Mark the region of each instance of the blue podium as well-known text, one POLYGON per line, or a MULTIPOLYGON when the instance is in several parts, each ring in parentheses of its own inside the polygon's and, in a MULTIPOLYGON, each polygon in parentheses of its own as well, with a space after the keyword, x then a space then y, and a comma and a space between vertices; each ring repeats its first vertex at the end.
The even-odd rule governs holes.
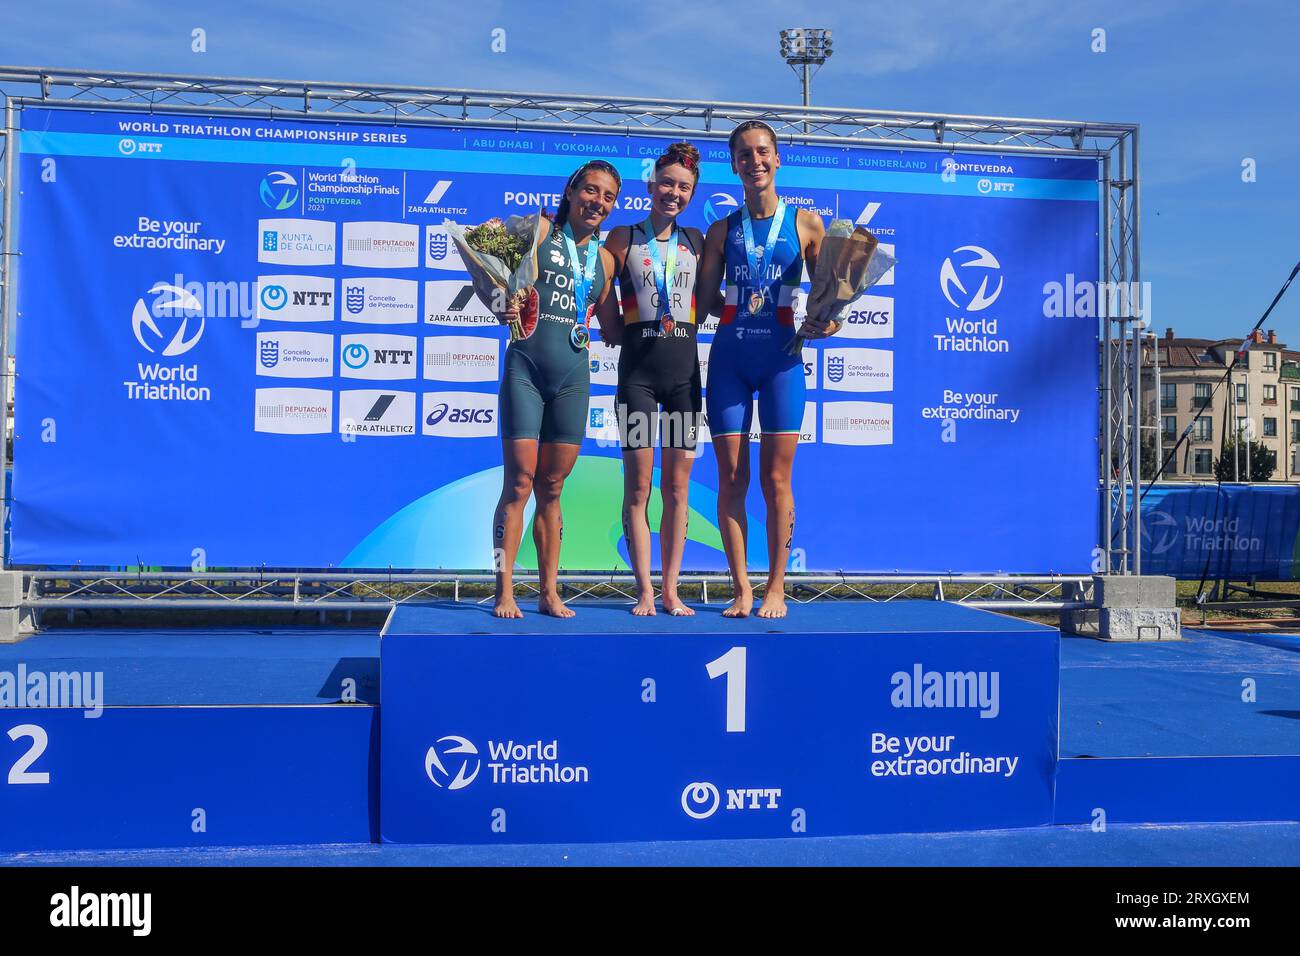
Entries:
POLYGON ((580 605, 577 617, 560 621, 531 613, 522 621, 498 622, 483 605, 447 604, 396 608, 381 638, 380 822, 383 841, 412 843, 541 843, 712 839, 1023 827, 1052 823, 1057 752, 1059 636, 1055 629, 986 612, 941 603, 871 604, 856 602, 795 606, 781 621, 723 619, 719 607, 701 607, 693 618, 633 618, 625 605, 580 605))

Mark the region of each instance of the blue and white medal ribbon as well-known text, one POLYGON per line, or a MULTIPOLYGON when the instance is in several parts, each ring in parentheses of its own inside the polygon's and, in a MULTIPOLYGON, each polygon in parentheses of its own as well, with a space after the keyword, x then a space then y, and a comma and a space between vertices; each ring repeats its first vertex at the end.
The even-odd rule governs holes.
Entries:
POLYGON ((603 241, 598 232, 589 239, 585 262, 581 270, 578 265, 579 261, 576 242, 570 225, 567 221, 561 229, 568 253, 573 279, 573 292, 575 308, 575 324, 571 330, 571 342, 576 349, 586 348, 590 340, 590 333, 586 324, 587 310, 587 302, 594 277, 600 249, 603 241))
POLYGON ((658 245, 659 241, 653 227, 651 219, 647 218, 644 225, 647 235, 647 250, 660 301, 659 314, 656 318, 660 321, 663 332, 672 333, 674 322, 672 317, 669 293, 675 279, 678 245, 678 231, 675 221, 668 242, 666 263, 661 259, 658 245))
POLYGON ((767 267, 772 258, 786 210, 786 205, 783 199, 779 199, 769 227, 766 241, 763 246, 755 248, 751 215, 747 204, 742 204, 742 228, 750 274, 751 292, 749 302, 749 312, 756 315, 761 310, 766 297, 766 273, 767 267))

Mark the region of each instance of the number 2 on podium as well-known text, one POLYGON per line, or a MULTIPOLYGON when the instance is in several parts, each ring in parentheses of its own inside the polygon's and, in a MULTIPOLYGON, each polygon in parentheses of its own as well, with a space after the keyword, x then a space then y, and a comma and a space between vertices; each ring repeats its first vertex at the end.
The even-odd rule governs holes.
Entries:
POLYGON ((705 665, 711 680, 726 674, 726 733, 743 733, 746 729, 746 695, 747 649, 743 647, 733 647, 724 654, 705 665))

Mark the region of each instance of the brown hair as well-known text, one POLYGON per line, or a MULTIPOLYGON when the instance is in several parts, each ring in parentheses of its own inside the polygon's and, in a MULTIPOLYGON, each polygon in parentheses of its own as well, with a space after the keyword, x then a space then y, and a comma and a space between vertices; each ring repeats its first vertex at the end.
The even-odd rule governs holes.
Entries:
POLYGON ((582 183, 587 172, 591 170, 596 170, 608 173, 614 180, 620 191, 622 184, 621 178, 614 166, 607 161, 598 159, 586 162, 581 166, 570 176, 562 193, 560 202, 553 220, 557 227, 562 228, 567 221, 570 205, 566 192, 571 188, 582 183))
POLYGON ((683 141, 670 144, 656 160, 654 166, 656 171, 668 165, 679 164, 688 169, 693 175, 695 182, 698 183, 699 175, 700 152, 697 148, 688 142, 683 141))
POLYGON ((728 137, 729 149, 734 156, 736 141, 741 134, 751 130, 758 129, 767 133, 771 140, 775 151, 779 154, 779 146, 776 133, 767 123, 757 120, 749 120, 741 123, 734 128, 728 137))

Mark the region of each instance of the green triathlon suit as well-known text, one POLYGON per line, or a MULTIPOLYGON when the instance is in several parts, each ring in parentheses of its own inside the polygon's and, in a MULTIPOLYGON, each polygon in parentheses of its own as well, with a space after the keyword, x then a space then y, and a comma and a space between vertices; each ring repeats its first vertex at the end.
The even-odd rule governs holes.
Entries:
MULTIPOLYGON (((539 299, 539 317, 533 333, 527 338, 508 345, 499 395, 502 435, 505 439, 538 439, 542 442, 581 444, 585 437, 589 403, 590 359, 587 345, 575 346, 570 335, 576 323, 573 274, 562 230, 554 225, 538 252, 539 277, 535 286, 539 299)), ((604 260, 598 257, 587 305, 594 305, 606 283, 604 260)), ((589 243, 578 247, 579 269, 584 267, 589 243)))

